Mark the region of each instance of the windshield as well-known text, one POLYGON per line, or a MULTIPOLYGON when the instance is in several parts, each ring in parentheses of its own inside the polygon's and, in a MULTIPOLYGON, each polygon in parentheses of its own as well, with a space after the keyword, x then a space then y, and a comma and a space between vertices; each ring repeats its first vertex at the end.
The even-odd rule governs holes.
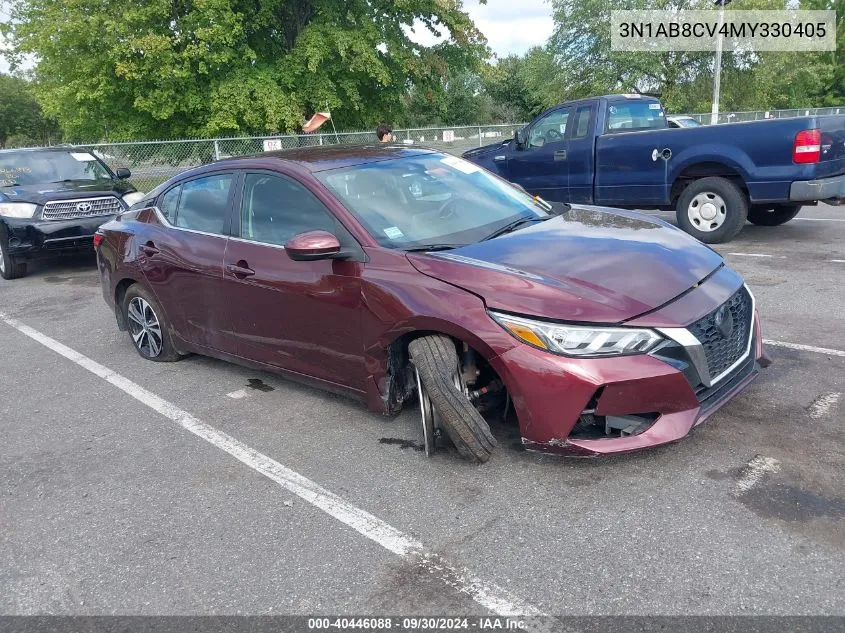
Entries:
POLYGON ((439 154, 428 154, 412 157, 385 161, 323 172, 315 174, 340 199, 381 245, 389 248, 408 249, 430 246, 458 246, 483 240, 507 225, 523 218, 527 221, 545 219, 550 215, 525 193, 469 162, 456 157, 439 154))
POLYGON ((60 182, 66 180, 94 180, 107 179, 111 177, 107 170, 91 153, 70 151, 22 151, 18 152, 0 152, 0 186, 41 184, 60 182))
POLYGON ((655 101, 629 100, 609 103, 606 127, 606 131, 610 133, 622 131, 627 131, 651 129, 662 129, 667 127, 661 104, 655 101))

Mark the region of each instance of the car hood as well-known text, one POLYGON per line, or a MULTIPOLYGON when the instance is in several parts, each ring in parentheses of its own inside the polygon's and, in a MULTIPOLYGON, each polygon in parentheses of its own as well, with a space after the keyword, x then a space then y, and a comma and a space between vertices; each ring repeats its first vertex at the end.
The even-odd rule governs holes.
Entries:
POLYGON ((617 323, 631 319, 662 306, 699 283, 723 264, 721 255, 662 220, 633 212, 595 207, 574 206, 564 214, 495 239, 448 251, 408 255, 410 261, 421 272, 481 296, 489 308, 520 314, 567 321, 617 323))
POLYGON ((107 180, 83 180, 81 181, 66 181, 62 182, 21 185, 0 188, 0 201, 19 202, 42 204, 48 201, 56 200, 115 195, 119 197, 135 189, 126 182, 107 180))

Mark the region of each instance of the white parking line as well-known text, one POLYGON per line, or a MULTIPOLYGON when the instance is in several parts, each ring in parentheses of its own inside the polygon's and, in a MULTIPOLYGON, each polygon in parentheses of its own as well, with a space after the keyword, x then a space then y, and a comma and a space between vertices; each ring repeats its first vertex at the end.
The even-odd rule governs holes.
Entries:
POLYGON ((840 393, 827 393, 816 398, 810 405, 808 409, 810 417, 814 419, 818 419, 824 416, 832 410, 835 407, 839 400, 841 395, 840 393))
POLYGON ((540 609, 511 595, 504 589, 482 582, 467 569, 454 567, 438 555, 426 551, 422 543, 362 509, 357 507, 305 477, 200 420, 134 382, 42 333, 0 312, 0 320, 32 339, 106 381, 193 434, 227 453, 309 503, 393 553, 410 560, 422 569, 451 587, 473 599, 479 605, 501 616, 537 616, 544 615, 540 609))
POLYGON ((734 488, 734 496, 740 496, 746 493, 759 483, 766 474, 771 473, 777 473, 780 469, 780 463, 776 459, 759 455, 757 455, 747 463, 741 472, 741 476, 734 488))
POLYGON ((810 352, 832 356, 845 357, 845 351, 841 350, 811 346, 807 345, 764 339, 763 343, 772 346, 810 352))
POLYGON ((830 262, 839 263, 845 263, 845 260, 837 259, 831 259, 830 262))
POLYGON ((835 218, 837 219, 829 218, 809 218, 797 217, 793 220, 809 221, 832 222, 845 222, 845 218, 835 218))
POLYGON ((766 258, 774 258, 785 259, 787 256, 777 256, 769 254, 747 253, 732 252, 728 252, 727 255, 743 257, 766 258))

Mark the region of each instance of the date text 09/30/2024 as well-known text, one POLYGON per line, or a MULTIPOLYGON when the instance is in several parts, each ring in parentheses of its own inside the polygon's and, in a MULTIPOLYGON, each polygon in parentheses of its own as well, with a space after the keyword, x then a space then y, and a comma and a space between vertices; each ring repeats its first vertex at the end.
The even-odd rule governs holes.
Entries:
POLYGON ((308 618, 308 630, 348 630, 371 631, 389 630, 432 631, 463 630, 527 630, 527 623, 523 620, 506 617, 477 617, 338 617, 308 618))

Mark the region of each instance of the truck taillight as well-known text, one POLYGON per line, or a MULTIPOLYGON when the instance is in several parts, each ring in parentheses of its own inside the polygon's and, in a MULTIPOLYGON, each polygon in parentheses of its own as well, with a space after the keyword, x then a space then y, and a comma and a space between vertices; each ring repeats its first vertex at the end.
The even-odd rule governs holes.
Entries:
POLYGON ((793 162, 801 164, 814 163, 820 161, 821 151, 821 134, 819 129, 809 129, 798 132, 794 140, 793 153, 793 162))

